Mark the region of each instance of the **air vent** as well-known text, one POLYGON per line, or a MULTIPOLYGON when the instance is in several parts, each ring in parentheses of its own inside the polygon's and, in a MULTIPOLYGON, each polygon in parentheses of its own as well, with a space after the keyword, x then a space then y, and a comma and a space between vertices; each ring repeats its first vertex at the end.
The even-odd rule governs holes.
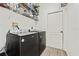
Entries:
POLYGON ((61 7, 63 7, 67 6, 68 3, 61 3, 61 7))

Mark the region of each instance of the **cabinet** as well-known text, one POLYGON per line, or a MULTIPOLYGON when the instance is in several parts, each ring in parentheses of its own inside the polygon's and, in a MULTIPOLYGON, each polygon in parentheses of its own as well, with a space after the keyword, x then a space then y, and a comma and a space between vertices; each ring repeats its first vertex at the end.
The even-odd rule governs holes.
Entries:
POLYGON ((45 49, 46 45, 45 32, 38 32, 40 33, 37 32, 32 34, 27 35, 23 35, 21 36, 10 33, 8 33, 6 39, 7 39, 6 42, 7 54, 10 56, 40 56, 44 49, 45 49))

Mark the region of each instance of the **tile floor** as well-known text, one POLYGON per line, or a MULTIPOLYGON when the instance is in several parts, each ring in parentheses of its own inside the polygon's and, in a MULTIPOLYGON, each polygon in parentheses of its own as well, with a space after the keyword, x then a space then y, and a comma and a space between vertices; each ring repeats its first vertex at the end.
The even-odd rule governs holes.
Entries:
POLYGON ((50 47, 46 47, 42 54, 40 55, 43 56, 67 56, 66 52, 63 50, 50 47))

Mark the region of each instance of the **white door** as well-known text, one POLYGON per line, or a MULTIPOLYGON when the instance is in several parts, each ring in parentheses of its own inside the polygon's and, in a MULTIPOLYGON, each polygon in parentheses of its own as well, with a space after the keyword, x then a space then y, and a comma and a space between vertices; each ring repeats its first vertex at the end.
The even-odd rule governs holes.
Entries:
POLYGON ((56 12, 50 13, 48 14, 48 18, 47 23, 48 21, 47 26, 47 45, 52 47, 62 49, 63 47, 63 25, 62 21, 63 23, 62 19, 63 21, 62 16, 63 15, 62 12, 58 11, 60 12, 56 12))

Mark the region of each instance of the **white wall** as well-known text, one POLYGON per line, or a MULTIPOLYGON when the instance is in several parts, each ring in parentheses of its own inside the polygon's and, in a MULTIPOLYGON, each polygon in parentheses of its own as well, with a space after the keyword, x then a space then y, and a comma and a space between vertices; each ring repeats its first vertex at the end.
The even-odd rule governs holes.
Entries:
POLYGON ((35 26, 35 21, 34 20, 24 16, 20 15, 8 10, 9 9, 7 9, 0 7, 0 49, 5 45, 6 39, 6 34, 7 32, 11 27, 12 22, 17 22, 19 24, 20 28, 23 28, 27 30, 28 29, 33 26, 34 28, 35 26))
POLYGON ((79 4, 75 3, 71 4, 67 4, 69 5, 64 9, 64 36, 65 40, 64 43, 64 47, 68 54, 69 55, 75 55, 75 56, 79 55, 79 45, 78 47, 79 43, 79 4))

